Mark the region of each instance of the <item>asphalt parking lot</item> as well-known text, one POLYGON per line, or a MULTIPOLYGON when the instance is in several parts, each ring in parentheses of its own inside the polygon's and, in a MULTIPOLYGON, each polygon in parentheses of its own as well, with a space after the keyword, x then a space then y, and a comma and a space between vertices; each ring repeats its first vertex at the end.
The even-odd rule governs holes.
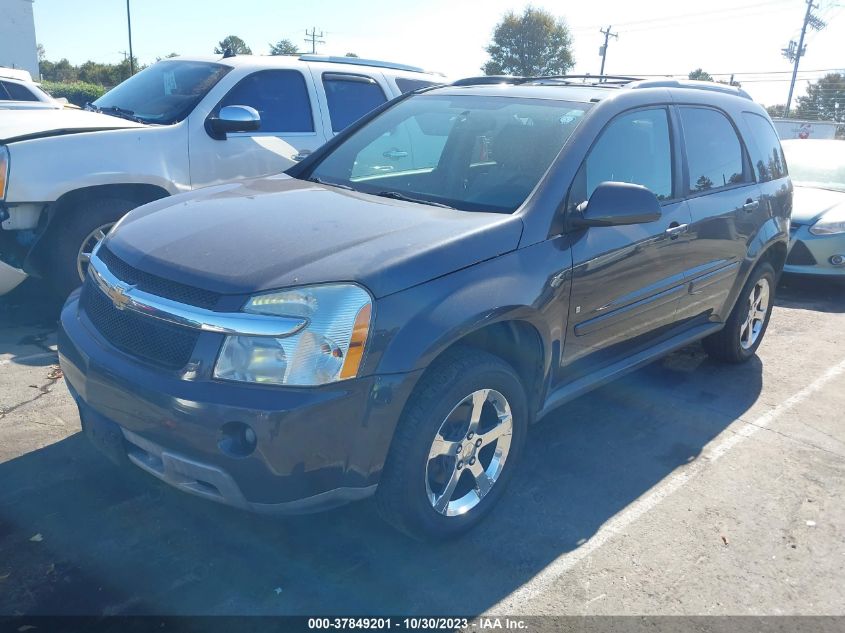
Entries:
POLYGON ((55 364, 55 320, 58 308, 32 283, 0 301, 0 614, 509 614, 845 614, 845 423, 845 286, 786 279, 759 356, 746 365, 727 367, 710 362, 696 345, 588 395, 551 414, 532 429, 522 467, 505 498, 484 525, 460 541, 424 546, 395 533, 376 517, 369 501, 321 515, 272 518, 251 515, 180 494, 139 471, 116 469, 81 437, 77 413, 55 364))

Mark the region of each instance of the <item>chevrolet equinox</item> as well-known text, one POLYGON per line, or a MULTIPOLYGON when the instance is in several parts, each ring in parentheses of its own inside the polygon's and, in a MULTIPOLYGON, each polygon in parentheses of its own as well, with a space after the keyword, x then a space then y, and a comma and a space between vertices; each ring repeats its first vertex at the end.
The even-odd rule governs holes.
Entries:
POLYGON ((499 499, 517 466, 530 424, 578 395, 698 339, 715 359, 736 363, 754 356, 768 325, 777 278, 786 258, 792 190, 779 140, 765 111, 738 88, 697 82, 554 78, 471 79, 398 97, 359 121, 282 175, 216 186, 156 201, 130 212, 95 250, 83 287, 71 295, 61 316, 60 359, 87 435, 113 459, 132 463, 184 492, 258 512, 311 512, 375 495, 378 512, 393 525, 415 537, 441 539, 458 535, 478 523, 499 499))

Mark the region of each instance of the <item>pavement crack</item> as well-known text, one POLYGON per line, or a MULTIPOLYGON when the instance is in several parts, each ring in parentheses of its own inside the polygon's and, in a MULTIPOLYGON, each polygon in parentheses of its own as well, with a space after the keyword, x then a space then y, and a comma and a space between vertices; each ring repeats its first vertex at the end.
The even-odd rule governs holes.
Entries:
POLYGON ((37 386, 33 385, 34 388, 38 390, 38 393, 32 398, 20 402, 8 407, 0 409, 0 419, 4 419, 9 414, 17 410, 26 405, 37 401, 46 395, 51 392, 52 387, 62 378, 62 374, 58 374, 53 377, 50 377, 45 384, 37 386))

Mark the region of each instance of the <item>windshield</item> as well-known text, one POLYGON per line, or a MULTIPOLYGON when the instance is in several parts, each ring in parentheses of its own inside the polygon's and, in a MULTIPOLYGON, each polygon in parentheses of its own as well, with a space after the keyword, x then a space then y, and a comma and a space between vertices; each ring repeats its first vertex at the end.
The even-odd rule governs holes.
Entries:
POLYGON ((791 178, 795 184, 816 187, 841 191, 845 191, 845 141, 837 140, 789 140, 782 143, 791 178))
POLYGON ((590 105, 584 103, 505 97, 417 95, 400 102, 357 131, 312 169, 310 179, 383 196, 444 205, 464 210, 512 212, 523 203, 553 161, 590 105))
POLYGON ((227 66, 213 63, 176 60, 169 60, 156 63, 128 79, 105 94, 94 102, 93 106, 110 114, 109 110, 128 115, 148 123, 170 124, 178 122, 185 118, 205 95, 231 68, 227 66))

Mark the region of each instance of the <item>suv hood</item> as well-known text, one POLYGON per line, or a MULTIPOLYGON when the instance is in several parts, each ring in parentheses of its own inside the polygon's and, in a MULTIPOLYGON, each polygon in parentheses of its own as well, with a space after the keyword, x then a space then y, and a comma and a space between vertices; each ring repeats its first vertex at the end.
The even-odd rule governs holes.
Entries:
POLYGON ((522 221, 518 216, 459 211, 377 197, 280 176, 212 187, 153 202, 128 214, 104 242, 114 254, 140 270, 186 284, 225 294, 246 294, 298 285, 337 281, 353 281, 363 284, 378 298, 516 249, 522 234, 522 221))
POLYGON ((146 127, 140 123, 103 114, 81 110, 67 109, 38 108, 22 110, 18 109, 0 110, 0 143, 4 143, 67 134, 115 129, 146 127))
POLYGON ((791 216, 792 220, 801 224, 812 223, 823 214, 836 206, 845 205, 845 192, 823 189, 807 186, 795 185, 793 195, 793 208, 791 216))

